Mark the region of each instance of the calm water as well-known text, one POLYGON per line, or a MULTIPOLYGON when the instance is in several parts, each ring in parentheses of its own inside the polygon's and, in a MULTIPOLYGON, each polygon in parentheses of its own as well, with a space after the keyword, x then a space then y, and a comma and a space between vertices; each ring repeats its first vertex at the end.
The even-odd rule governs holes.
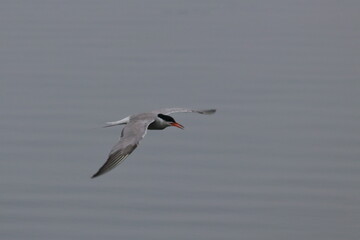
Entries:
POLYGON ((0 206, 0 238, 9 240, 116 239, 197 240, 277 239, 360 240, 360 28, 359 1, 186 1, 165 0, 145 1, 20 1, 3 1, 0 10, 0 127, 1 131, 0 206), (174 118, 186 127, 185 131, 170 129, 149 132, 139 148, 118 168, 96 179, 89 178, 104 162, 108 153, 120 134, 121 128, 101 128, 104 122, 117 120, 133 113, 173 106, 201 108, 214 107, 219 110, 216 115, 177 114, 174 118))

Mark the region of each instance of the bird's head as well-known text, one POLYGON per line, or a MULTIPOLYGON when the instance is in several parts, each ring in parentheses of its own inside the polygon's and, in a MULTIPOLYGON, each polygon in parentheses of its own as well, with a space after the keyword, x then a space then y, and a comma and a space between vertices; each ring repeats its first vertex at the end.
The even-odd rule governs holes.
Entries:
POLYGON ((180 124, 176 122, 174 118, 168 115, 160 114, 156 115, 163 121, 163 123, 167 125, 168 126, 172 126, 177 127, 181 129, 185 129, 183 128, 185 127, 180 124))

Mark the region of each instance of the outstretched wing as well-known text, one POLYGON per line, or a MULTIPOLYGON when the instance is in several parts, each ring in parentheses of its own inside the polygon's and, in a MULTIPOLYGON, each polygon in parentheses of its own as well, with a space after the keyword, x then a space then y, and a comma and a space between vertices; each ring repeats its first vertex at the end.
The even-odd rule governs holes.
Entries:
POLYGON ((212 114, 216 112, 216 109, 210 109, 200 110, 196 110, 185 108, 162 108, 164 109, 159 109, 152 112, 158 114, 159 113, 167 115, 174 113, 183 112, 193 112, 208 115, 212 114))
POLYGON ((113 169, 132 153, 146 134, 148 126, 155 120, 150 120, 141 120, 131 121, 123 128, 119 142, 113 147, 110 153, 106 162, 92 177, 93 178, 97 177, 113 169))

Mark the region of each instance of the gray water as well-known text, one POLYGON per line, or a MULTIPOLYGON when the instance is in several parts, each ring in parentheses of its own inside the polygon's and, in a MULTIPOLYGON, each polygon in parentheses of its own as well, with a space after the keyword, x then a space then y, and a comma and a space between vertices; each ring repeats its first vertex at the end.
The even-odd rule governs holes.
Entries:
POLYGON ((5 240, 116 239, 197 240, 278 239, 357 240, 360 236, 360 1, 307 1, 204 1, 157 0, 151 1, 2 1, 0 9, 0 157, 0 238, 5 240), (110 149, 117 141, 121 128, 101 128, 104 122, 117 120, 134 113, 174 106, 219 109, 215 115, 175 114, 175 119, 185 126, 185 130, 170 128, 163 131, 149 131, 139 148, 120 166, 107 174, 95 179, 89 178, 104 162, 110 149))

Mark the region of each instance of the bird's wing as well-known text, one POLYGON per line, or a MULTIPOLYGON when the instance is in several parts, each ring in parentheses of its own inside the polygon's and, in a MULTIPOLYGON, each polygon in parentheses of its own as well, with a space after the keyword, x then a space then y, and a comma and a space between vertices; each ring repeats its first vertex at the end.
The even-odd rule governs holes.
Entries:
POLYGON ((196 110, 185 108, 165 108, 157 110, 151 112, 155 113, 159 113, 167 115, 174 113, 183 112, 193 112, 208 115, 212 114, 216 112, 216 109, 210 109, 200 110, 196 110))
POLYGON ((94 178, 103 174, 113 169, 132 153, 146 134, 148 126, 155 120, 153 119, 144 119, 138 120, 131 121, 123 128, 119 142, 113 147, 106 162, 91 178, 94 178))

